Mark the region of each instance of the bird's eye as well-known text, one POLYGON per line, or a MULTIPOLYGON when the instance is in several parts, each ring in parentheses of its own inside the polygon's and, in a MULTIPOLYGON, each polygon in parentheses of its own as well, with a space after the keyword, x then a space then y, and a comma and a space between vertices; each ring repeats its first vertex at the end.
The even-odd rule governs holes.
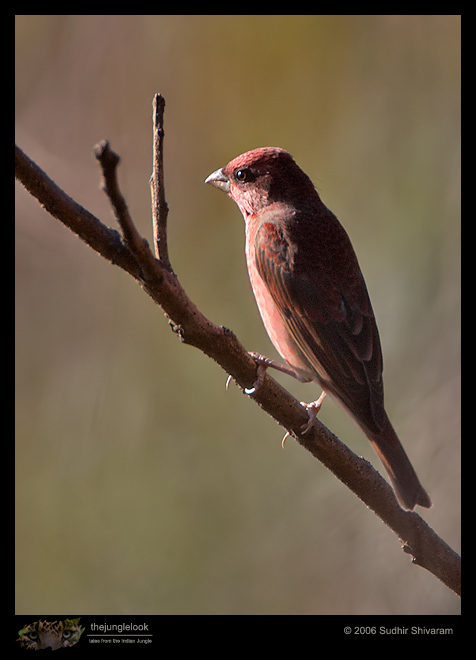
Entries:
POLYGON ((241 182, 244 182, 249 179, 250 172, 248 169, 244 168, 239 168, 241 169, 236 170, 235 175, 236 179, 241 182))

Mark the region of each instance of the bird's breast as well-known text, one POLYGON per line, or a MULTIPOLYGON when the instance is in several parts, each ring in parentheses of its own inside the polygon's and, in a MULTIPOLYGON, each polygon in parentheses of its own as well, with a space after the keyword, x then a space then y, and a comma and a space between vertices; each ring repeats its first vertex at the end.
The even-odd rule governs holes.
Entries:
POLYGON ((316 375, 292 337, 265 283, 261 277, 256 266, 254 232, 247 232, 246 243, 246 254, 247 266, 251 285, 261 317, 268 335, 274 346, 283 359, 296 371, 300 379, 304 381, 312 380, 316 375))

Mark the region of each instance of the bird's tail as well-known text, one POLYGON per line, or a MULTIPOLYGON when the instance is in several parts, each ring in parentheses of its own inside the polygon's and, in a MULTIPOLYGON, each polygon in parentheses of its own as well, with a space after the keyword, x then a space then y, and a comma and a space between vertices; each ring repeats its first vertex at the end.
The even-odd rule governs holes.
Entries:
POLYGON ((432 506, 431 500, 418 478, 411 463, 390 422, 387 417, 387 422, 383 430, 378 434, 368 432, 368 437, 384 466, 389 476, 400 505, 407 510, 412 510, 418 505, 428 508, 432 506))

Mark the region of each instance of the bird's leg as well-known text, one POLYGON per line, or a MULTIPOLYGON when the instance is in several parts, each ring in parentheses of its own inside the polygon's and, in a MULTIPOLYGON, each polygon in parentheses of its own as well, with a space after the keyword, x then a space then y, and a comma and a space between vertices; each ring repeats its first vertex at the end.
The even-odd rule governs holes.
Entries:
POLYGON ((301 404, 307 411, 309 416, 309 420, 306 424, 301 427, 301 434, 303 435, 307 433, 311 429, 314 424, 323 401, 326 395, 326 391, 323 391, 320 396, 317 400, 310 403, 301 402, 301 404))
MULTIPOLYGON (((273 368, 293 377, 302 382, 303 380, 302 376, 296 372, 293 368, 278 362, 272 359, 255 352, 249 352, 249 355, 254 359, 257 364, 257 378, 252 387, 253 388, 245 388, 244 392, 249 395, 256 393, 263 384, 266 372, 268 368, 273 368)), ((304 435, 311 429, 314 424, 326 394, 324 390, 318 399, 310 403, 301 402, 301 404, 307 411, 309 418, 308 422, 301 427, 301 434, 304 435)), ((285 441, 290 434, 288 431, 281 442, 284 448, 285 441)), ((231 375, 227 381, 227 389, 231 377, 231 375)))
POLYGON ((245 388, 244 392, 249 395, 256 393, 263 384, 265 375, 268 368, 273 368, 293 377, 299 380, 299 377, 295 370, 290 367, 280 363, 274 360, 255 352, 249 352, 249 355, 254 359, 257 364, 257 378, 256 380, 251 388, 245 388))

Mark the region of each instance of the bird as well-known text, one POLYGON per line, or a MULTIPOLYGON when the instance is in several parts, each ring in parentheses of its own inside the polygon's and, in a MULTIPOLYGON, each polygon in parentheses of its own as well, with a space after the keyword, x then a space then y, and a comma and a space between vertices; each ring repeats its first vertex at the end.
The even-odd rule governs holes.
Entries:
POLYGON ((324 205, 313 183, 286 150, 276 147, 263 147, 241 154, 206 178, 205 182, 225 192, 239 207, 245 223, 245 253, 250 282, 263 323, 271 341, 286 364, 255 354, 258 364, 278 368, 303 382, 316 382, 324 391, 317 401, 307 405, 310 420, 303 432, 308 430, 326 394, 338 401, 357 423, 368 438, 387 472, 400 505, 404 510, 413 510, 416 505, 428 508, 433 504, 422 486, 384 408, 383 361, 379 333, 365 281, 348 234, 335 215, 324 205))

